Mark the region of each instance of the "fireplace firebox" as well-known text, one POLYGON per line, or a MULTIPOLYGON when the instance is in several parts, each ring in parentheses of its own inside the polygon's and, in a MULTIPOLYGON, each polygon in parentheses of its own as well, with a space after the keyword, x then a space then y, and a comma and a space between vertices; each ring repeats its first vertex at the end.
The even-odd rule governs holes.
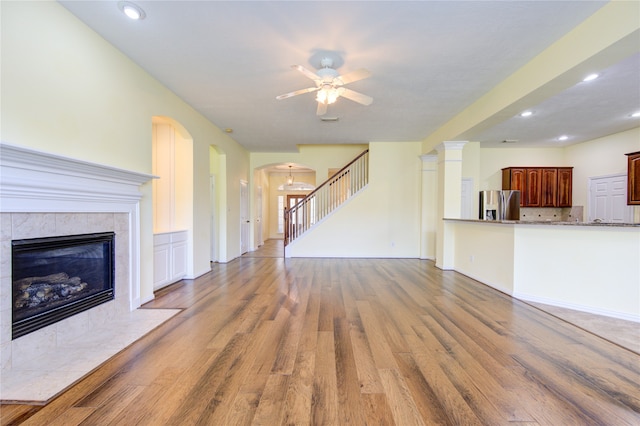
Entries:
POLYGON ((18 240, 12 241, 12 340, 114 299, 114 232, 99 233, 18 240))

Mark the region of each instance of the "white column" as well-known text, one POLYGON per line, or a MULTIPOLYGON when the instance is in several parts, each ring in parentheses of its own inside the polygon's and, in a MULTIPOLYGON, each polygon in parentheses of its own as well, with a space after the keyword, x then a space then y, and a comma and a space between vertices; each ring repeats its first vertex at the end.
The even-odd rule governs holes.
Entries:
POLYGON ((435 154, 421 155, 422 167, 422 171, 421 175, 422 179, 421 193, 422 197, 421 204, 421 224, 420 247, 420 259, 436 259, 436 239, 438 223, 438 169, 437 162, 438 156, 435 154))
POLYGON ((447 218, 460 218, 461 208, 462 150, 467 141, 445 141, 436 147, 438 154, 438 212, 437 216, 438 228, 436 243, 436 267, 443 269, 454 269, 454 245, 453 230, 442 219, 447 218))

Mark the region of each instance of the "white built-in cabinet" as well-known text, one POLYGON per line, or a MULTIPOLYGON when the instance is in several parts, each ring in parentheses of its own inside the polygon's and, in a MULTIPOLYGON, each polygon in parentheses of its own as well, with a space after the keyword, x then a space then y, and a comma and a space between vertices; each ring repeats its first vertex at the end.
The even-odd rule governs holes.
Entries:
POLYGON ((180 280, 186 275, 187 269, 187 242, 188 238, 187 231, 177 231, 175 232, 160 233, 154 235, 154 290, 155 290, 180 280))
POLYGON ((156 118, 153 120, 152 171, 157 178, 153 180, 154 267, 154 274, 153 278, 154 290, 180 280, 188 274, 189 232, 191 227, 193 187, 190 162, 192 158, 192 147, 170 122, 156 118))

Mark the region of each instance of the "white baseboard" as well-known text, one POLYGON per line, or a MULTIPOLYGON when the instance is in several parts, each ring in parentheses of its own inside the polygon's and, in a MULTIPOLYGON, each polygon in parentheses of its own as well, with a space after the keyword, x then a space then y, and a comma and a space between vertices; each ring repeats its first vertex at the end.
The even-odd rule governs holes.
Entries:
POLYGON ((185 275, 184 279, 195 279, 211 271, 211 270, 210 266, 209 268, 205 268, 198 272, 192 275, 186 276, 185 275))
POLYGON ((525 301, 544 304, 557 307, 575 310, 592 314, 604 316, 640 323, 640 315, 631 314, 599 308, 560 301, 532 295, 524 293, 515 292, 512 297, 525 301))

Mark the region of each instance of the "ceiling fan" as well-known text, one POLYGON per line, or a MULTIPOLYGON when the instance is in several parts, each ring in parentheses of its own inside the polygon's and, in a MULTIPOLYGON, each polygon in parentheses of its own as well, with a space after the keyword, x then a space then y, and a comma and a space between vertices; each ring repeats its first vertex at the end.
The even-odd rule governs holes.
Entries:
POLYGON ((292 97, 298 95, 313 92, 317 92, 316 99, 318 103, 316 115, 321 116, 327 112, 327 106, 335 102, 338 97, 343 97, 363 105, 369 105, 373 102, 373 98, 342 86, 368 77, 372 74, 366 69, 360 69, 340 76, 337 71, 333 67, 333 60, 330 58, 325 58, 321 60, 321 68, 315 72, 315 73, 299 65, 292 65, 293 68, 299 71, 304 75, 315 82, 316 87, 312 87, 295 91, 277 96, 276 99, 280 100, 292 97))

